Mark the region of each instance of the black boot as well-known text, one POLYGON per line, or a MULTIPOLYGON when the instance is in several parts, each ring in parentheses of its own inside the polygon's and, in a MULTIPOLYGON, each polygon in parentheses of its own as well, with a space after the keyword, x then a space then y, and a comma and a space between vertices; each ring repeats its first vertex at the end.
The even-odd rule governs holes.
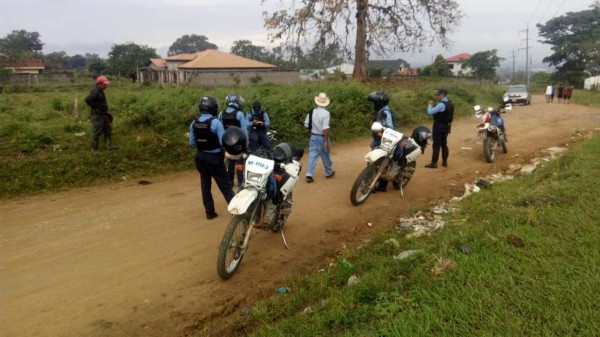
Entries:
POLYGON ((436 162, 432 162, 426 165, 425 164, 425 168, 437 168, 437 164, 436 162))

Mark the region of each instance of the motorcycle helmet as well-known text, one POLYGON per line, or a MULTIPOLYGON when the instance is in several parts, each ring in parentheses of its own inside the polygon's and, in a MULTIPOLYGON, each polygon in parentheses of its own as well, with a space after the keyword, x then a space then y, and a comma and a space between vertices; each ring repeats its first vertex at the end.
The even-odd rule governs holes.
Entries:
POLYGON ((217 100, 213 97, 209 96, 204 96, 200 99, 199 104, 199 108, 200 112, 207 112, 214 116, 216 116, 218 112, 218 104, 217 100))
POLYGON ((226 153, 232 156, 240 156, 247 151, 246 150, 247 139, 245 134, 239 127, 235 126, 231 126, 225 130, 222 139, 222 143, 226 153))
POLYGON ((260 112, 261 110, 261 102, 259 101, 254 101, 252 107, 253 111, 256 112, 260 112))
POLYGON ((431 138, 431 130, 424 126, 418 126, 418 127, 414 129, 411 138, 413 138, 418 145, 423 148, 427 145, 427 141, 431 138))
POLYGON ((293 153, 293 147, 288 143, 282 143, 278 145, 273 149, 273 159, 276 161, 280 162, 284 162, 291 158, 293 153))
POLYGON ((244 99, 240 96, 234 93, 231 93, 226 96, 226 98, 225 102, 226 106, 230 106, 235 108, 239 110, 242 110, 243 102, 244 104, 244 99))
POLYGON ((372 124, 371 129, 372 132, 382 132, 384 128, 382 124, 381 123, 376 121, 372 124))
POLYGON ((379 110, 385 106, 389 103, 389 99, 388 95, 384 92, 374 91, 368 95, 367 100, 373 102, 375 110, 379 110))

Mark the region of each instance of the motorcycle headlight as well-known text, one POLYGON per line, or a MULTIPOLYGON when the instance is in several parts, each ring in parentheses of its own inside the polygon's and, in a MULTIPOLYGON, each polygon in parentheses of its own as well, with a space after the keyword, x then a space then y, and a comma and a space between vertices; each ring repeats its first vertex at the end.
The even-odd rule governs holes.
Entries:
POLYGON ((257 184, 260 184, 262 180, 263 176, 261 174, 250 172, 248 172, 246 179, 250 182, 257 184))

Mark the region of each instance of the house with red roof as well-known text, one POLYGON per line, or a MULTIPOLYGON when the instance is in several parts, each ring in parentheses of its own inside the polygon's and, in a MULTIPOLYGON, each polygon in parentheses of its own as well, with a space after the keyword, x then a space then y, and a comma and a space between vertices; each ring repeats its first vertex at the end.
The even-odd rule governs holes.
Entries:
POLYGON ((462 54, 455 55, 448 58, 446 60, 449 70, 452 72, 453 76, 467 76, 471 73, 471 69, 467 67, 463 67, 462 62, 471 58, 471 55, 467 53, 460 53, 462 54))
POLYGON ((45 69, 43 61, 39 59, 28 59, 12 60, 7 57, 0 61, 3 68, 9 70, 13 73, 18 74, 27 74, 38 75, 42 73, 45 69))

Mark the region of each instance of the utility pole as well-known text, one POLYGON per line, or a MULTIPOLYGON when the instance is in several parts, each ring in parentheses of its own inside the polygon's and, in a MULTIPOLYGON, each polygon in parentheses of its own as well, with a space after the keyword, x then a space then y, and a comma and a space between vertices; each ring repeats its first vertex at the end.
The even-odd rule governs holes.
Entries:
POLYGON ((529 70, 529 54, 528 52, 529 48, 528 43, 529 39, 528 34, 529 30, 527 25, 526 31, 525 29, 526 35, 525 41, 526 43, 526 47, 520 49, 525 49, 526 53, 526 58, 525 56, 526 62, 525 66, 526 80, 526 84, 529 88, 530 81, 529 70))

